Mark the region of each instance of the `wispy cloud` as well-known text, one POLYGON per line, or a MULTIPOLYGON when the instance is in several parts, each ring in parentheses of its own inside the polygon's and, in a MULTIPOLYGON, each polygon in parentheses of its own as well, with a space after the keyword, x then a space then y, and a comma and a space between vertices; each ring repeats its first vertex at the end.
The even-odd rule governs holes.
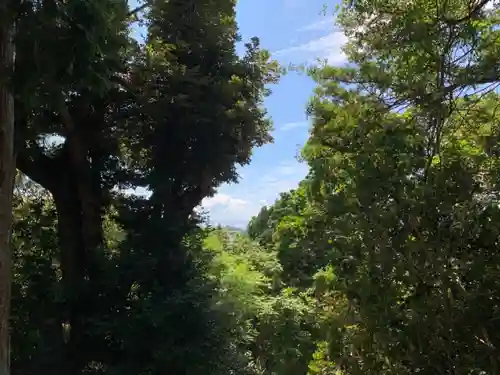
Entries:
POLYGON ((230 225, 242 228, 244 228, 252 215, 255 215, 256 210, 261 206, 257 203, 251 203, 250 201, 222 193, 219 193, 212 197, 204 199, 200 208, 204 211, 208 211, 210 218, 210 222, 214 224, 230 225))
POLYGON ((334 16, 326 16, 320 20, 299 28, 297 31, 301 32, 314 31, 332 31, 335 27, 335 20, 334 16))
POLYGON ((266 200, 272 202, 278 198, 280 193, 288 191, 297 187, 298 183, 305 177, 308 171, 307 165, 296 160, 295 158, 291 160, 287 160, 280 162, 270 171, 262 176, 259 182, 259 189, 266 192, 266 200))
POLYGON ((242 199, 235 198, 225 194, 218 194, 213 197, 206 198, 201 205, 206 209, 210 209, 217 206, 222 206, 232 208, 236 207, 240 208, 248 205, 248 202, 242 199))
POLYGON ((226 185, 220 188, 220 192, 213 197, 204 199, 200 208, 205 211, 208 211, 211 224, 217 224, 228 225, 245 228, 251 217, 258 214, 262 206, 272 204, 279 196, 281 192, 285 192, 295 188, 307 173, 307 165, 300 163, 294 159, 281 161, 269 166, 262 174, 259 178, 252 180, 250 184, 241 183, 237 185, 226 185))
POLYGON ((338 28, 335 23, 335 17, 332 15, 322 17, 314 22, 301 27, 297 29, 297 39, 304 40, 304 36, 313 34, 316 36, 303 43, 293 44, 291 46, 274 52, 274 56, 279 59, 294 63, 309 63, 314 62, 318 59, 326 60, 331 64, 340 64, 346 61, 346 57, 341 48, 347 43, 347 38, 341 29, 338 28))
POLYGON ((339 64, 346 61, 346 57, 342 49, 347 41, 347 37, 340 31, 334 31, 324 36, 314 39, 302 44, 282 49, 274 52, 274 56, 279 59, 287 59, 292 62, 313 62, 318 59, 326 59, 331 64, 339 64))
POLYGON ((308 122, 306 121, 301 121, 297 122, 292 122, 286 123, 278 127, 278 130, 283 132, 287 132, 298 128, 304 128, 308 126, 308 122))

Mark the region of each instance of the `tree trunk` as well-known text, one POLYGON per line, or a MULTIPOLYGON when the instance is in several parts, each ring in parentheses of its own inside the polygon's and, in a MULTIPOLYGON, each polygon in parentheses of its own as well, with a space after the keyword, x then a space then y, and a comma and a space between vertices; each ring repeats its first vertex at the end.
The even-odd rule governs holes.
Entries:
MULTIPOLYGON (((94 296, 88 292, 89 284, 93 284, 100 275, 96 270, 96 251, 101 244, 102 238, 102 218, 99 214, 99 201, 98 192, 93 192, 87 180, 82 182, 78 175, 77 171, 69 157, 68 145, 61 153, 55 158, 49 159, 41 154, 31 153, 36 155, 35 159, 31 161, 26 153, 21 152, 18 161, 18 165, 22 172, 51 192, 56 208, 58 220, 58 231, 63 288, 66 301, 66 306, 60 314, 61 324, 61 333, 65 342, 59 357, 54 359, 54 367, 50 374, 69 375, 77 375, 81 373, 87 361, 95 354, 96 348, 88 344, 86 320, 94 307, 94 296), (88 205, 85 211, 79 192, 83 190, 90 192, 85 201, 88 205), (93 217, 84 216, 84 211, 89 212, 89 208, 93 208, 93 217)), ((100 181, 90 181, 96 183, 100 181)))
POLYGON ((58 218, 58 230, 61 258, 61 268, 63 276, 64 294, 67 300, 66 309, 62 314, 63 320, 61 328, 65 343, 59 368, 61 375, 77 375, 81 370, 83 361, 81 357, 83 353, 79 351, 79 343, 81 339, 83 324, 81 320, 84 313, 82 303, 83 286, 85 275, 85 250, 82 237, 82 228, 80 203, 74 192, 67 188, 68 185, 64 183, 61 190, 53 195, 56 206, 58 218))
POLYGON ((22 172, 51 192, 55 202, 58 218, 58 231, 61 259, 61 269, 63 276, 63 285, 66 307, 61 313, 62 332, 65 341, 61 361, 58 365, 56 373, 64 375, 79 375, 88 360, 95 354, 96 348, 92 345, 87 345, 87 318, 91 312, 95 295, 89 294, 89 290, 101 276, 96 257, 103 240, 101 211, 102 205, 100 188, 101 184, 99 170, 92 174, 92 165, 86 158, 87 150, 74 132, 73 120, 66 108, 62 108, 64 122, 70 130, 68 135, 72 140, 67 140, 59 154, 51 159, 31 145, 30 149, 20 149, 18 165, 22 172))
POLYGON ((13 67, 14 52, 12 39, 13 27, 8 1, 1 0, 0 7, 0 375, 6 375, 10 373, 9 325, 11 274, 11 252, 10 245, 12 221, 12 203, 13 187, 15 176, 14 133, 14 101, 8 83, 13 67))

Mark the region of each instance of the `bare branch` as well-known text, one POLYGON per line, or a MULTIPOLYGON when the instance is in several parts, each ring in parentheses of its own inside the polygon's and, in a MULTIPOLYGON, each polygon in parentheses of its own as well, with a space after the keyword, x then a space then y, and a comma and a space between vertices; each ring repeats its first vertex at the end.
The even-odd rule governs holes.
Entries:
POLYGON ((143 4, 128 12, 127 17, 130 17, 135 15, 139 13, 145 9, 145 8, 149 6, 149 3, 145 2, 147 3, 143 4))

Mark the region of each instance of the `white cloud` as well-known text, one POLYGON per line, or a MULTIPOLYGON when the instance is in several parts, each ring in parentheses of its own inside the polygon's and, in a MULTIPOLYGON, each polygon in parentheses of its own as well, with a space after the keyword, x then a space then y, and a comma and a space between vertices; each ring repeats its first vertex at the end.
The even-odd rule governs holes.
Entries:
POLYGON ((244 228, 249 220, 260 206, 258 203, 254 204, 244 199, 239 198, 223 193, 219 193, 212 197, 204 199, 200 208, 203 210, 208 211, 210 215, 210 222, 214 224, 230 225, 244 228))
POLYGON ((311 38, 306 42, 297 44, 274 52, 273 56, 291 63, 314 63, 319 59, 323 60, 326 59, 331 65, 340 64, 346 61, 346 57, 341 48, 347 43, 347 38, 344 33, 335 23, 335 17, 332 15, 324 16, 312 23, 301 27, 296 30, 297 34, 297 39, 304 40, 303 35, 317 35, 313 38, 311 38))
POLYGON ((288 191, 297 187, 299 182, 305 177, 308 171, 308 167, 305 163, 301 163, 296 160, 288 160, 277 164, 270 172, 263 175, 259 182, 260 186, 259 189, 266 192, 266 200, 272 203, 279 197, 280 193, 288 191))
POLYGON ((489 11, 490 10, 494 10, 497 5, 498 5, 498 1, 489 1, 489 3, 488 1, 484 7, 484 9, 489 11))
POLYGON ((298 122, 294 122, 286 123, 280 126, 279 129, 279 130, 284 132, 293 130, 299 128, 303 128, 308 126, 308 122, 306 121, 300 121, 298 122))
POLYGON ((308 169, 306 165, 292 159, 279 162, 269 165, 269 168, 258 174, 261 177, 249 176, 249 180, 241 180, 240 184, 230 185, 225 185, 220 188, 220 192, 213 197, 207 198, 202 202, 201 209, 209 213, 210 222, 215 225, 220 224, 245 228, 251 217, 258 214, 262 206, 267 205, 271 205, 279 196, 281 192, 285 192, 295 188, 307 173, 308 169))
POLYGON ((235 198, 225 194, 218 194, 212 197, 205 198, 201 205, 205 208, 208 209, 212 208, 216 206, 223 206, 231 209, 240 208, 247 205, 249 203, 246 201, 241 199, 235 198))
POLYGON ((296 62, 300 59, 300 62, 313 62, 318 59, 326 59, 331 64, 338 64, 342 63, 347 59, 341 48, 347 43, 347 38, 342 31, 333 31, 326 35, 309 41, 305 43, 276 51, 273 55, 279 59, 288 59, 289 61, 296 62))
POLYGON ((332 16, 327 16, 322 19, 305 26, 298 29, 299 32, 310 31, 333 31, 335 23, 335 18, 332 16))

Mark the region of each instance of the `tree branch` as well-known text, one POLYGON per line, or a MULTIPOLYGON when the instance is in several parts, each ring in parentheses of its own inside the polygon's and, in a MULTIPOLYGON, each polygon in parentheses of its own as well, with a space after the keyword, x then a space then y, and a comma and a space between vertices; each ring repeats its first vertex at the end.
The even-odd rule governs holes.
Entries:
POLYGON ((485 7, 490 0, 480 0, 478 3, 472 6, 471 7, 468 14, 458 19, 445 19, 444 22, 445 22, 449 25, 457 25, 463 22, 467 21, 476 16, 477 16, 481 9, 485 7))
POLYGON ((46 189, 52 192, 57 184, 57 178, 54 172, 58 170, 56 165, 57 161, 45 155, 40 147, 33 142, 28 146, 26 142, 21 145, 16 145, 19 146, 16 167, 20 170, 32 180, 39 184, 46 189))
POLYGON ((150 5, 146 2, 146 3, 128 12, 127 17, 129 17, 133 16, 142 11, 147 7, 150 5))

